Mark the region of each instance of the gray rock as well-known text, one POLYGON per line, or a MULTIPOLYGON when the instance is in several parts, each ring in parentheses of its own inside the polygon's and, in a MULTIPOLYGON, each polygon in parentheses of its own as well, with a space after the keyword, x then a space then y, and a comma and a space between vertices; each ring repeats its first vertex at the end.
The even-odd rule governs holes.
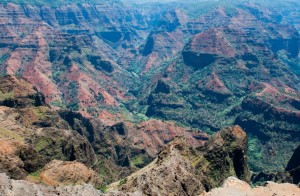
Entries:
POLYGON ((9 178, 6 174, 2 173, 0 173, 0 195, 3 196, 25 196, 23 195, 30 196, 54 196, 58 195, 63 196, 102 196, 103 194, 99 191, 95 189, 92 185, 86 184, 74 186, 58 187, 53 187, 36 184, 27 181, 21 180, 13 180, 9 178))

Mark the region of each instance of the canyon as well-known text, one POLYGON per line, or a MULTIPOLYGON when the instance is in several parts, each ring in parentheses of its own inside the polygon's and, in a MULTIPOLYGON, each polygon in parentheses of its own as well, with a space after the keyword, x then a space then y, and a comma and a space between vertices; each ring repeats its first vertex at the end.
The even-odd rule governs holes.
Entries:
POLYGON ((17 190, 37 184, 33 191, 53 195, 57 194, 70 195, 86 191, 92 195, 113 194, 167 195, 172 192, 176 195, 193 195, 197 194, 216 195, 221 191, 228 193, 235 191, 255 195, 256 188, 251 189, 249 183, 260 186, 262 192, 269 188, 277 192, 281 184, 297 191, 297 186, 292 184, 299 184, 299 165, 300 123, 300 6, 297 0, 277 1, 260 1, 256 0, 228 2, 222 1, 173 1, 161 3, 154 1, 80 1, 37 1, 13 0, 0 2, 0 174, 0 182, 7 185, 0 192, 19 194, 17 190), (234 183, 243 185, 244 190, 236 190, 234 183))

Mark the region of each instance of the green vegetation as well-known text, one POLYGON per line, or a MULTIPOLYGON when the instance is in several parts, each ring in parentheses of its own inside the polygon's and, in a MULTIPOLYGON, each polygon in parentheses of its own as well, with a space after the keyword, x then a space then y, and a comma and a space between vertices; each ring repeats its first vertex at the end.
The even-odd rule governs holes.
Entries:
POLYGON ((63 108, 64 108, 64 104, 59 100, 58 99, 56 100, 49 103, 49 104, 56 107, 63 108))
POLYGON ((51 144, 52 140, 49 138, 42 138, 39 140, 38 141, 35 147, 35 148, 38 152, 44 149, 50 144, 51 144))
POLYGON ((0 127, 0 137, 3 138, 7 138, 16 140, 20 142, 23 142, 24 140, 25 139, 21 136, 17 134, 12 131, 8 130, 5 129, 0 127))
POLYGON ((52 72, 52 76, 53 80, 57 82, 58 84, 60 81, 61 73, 63 73, 59 70, 57 71, 53 70, 52 72))
MULTIPOLYGON (((102 177, 106 177, 108 172, 107 169, 108 168, 103 167, 99 167, 99 175, 102 177)), ((104 163, 103 162, 103 164, 104 164, 104 163)))
POLYGON ((106 193, 106 192, 108 188, 108 186, 107 185, 103 185, 99 187, 96 188, 99 190, 104 193, 106 193))
POLYGON ((27 178, 37 183, 41 183, 42 181, 40 177, 41 170, 38 170, 34 172, 29 174, 27 178))
POLYGON ((263 155, 262 156, 261 148, 258 147, 261 145, 261 144, 259 140, 255 137, 251 135, 249 135, 248 148, 248 156, 251 157, 251 160, 257 160, 261 159, 263 155))
POLYGON ((140 113, 137 113, 136 116, 138 118, 142 121, 146 121, 150 119, 145 115, 140 113))
POLYGON ((79 101, 77 95, 78 97, 78 83, 76 82, 70 82, 69 85, 69 91, 71 100, 68 104, 67 102, 67 108, 74 111, 78 111, 79 109, 79 101))
POLYGON ((248 133, 248 154, 249 166, 250 170, 257 172, 260 171, 274 172, 283 171, 292 155, 294 149, 299 145, 299 141, 295 138, 290 138, 291 136, 287 134, 280 133, 275 131, 277 130, 267 131, 263 132, 272 138, 267 140, 260 138, 254 134, 248 133))
POLYGON ((1 90, 0 92, 0 101, 6 100, 14 98, 14 93, 13 92, 3 93, 1 90))
POLYGON ((109 188, 105 185, 103 186, 102 186, 99 188, 98 188, 102 193, 106 193, 106 190, 109 188))
POLYGON ((6 59, 10 57, 10 54, 6 53, 4 54, 0 57, 0 65, 2 65, 3 61, 4 63, 6 59))
POLYGON ((128 179, 126 178, 122 179, 119 183, 119 186, 121 186, 127 183, 128 179))
POLYGON ((44 117, 47 110, 46 111, 46 107, 40 106, 42 107, 35 107, 33 110, 34 114, 38 117, 44 117))
POLYGON ((92 115, 97 116, 98 115, 98 111, 97 108, 93 107, 89 107, 91 106, 87 107, 87 112, 92 115))
POLYGON ((144 163, 142 155, 140 155, 138 156, 133 158, 133 160, 131 160, 130 164, 132 165, 130 166, 135 166, 140 165, 144 163))

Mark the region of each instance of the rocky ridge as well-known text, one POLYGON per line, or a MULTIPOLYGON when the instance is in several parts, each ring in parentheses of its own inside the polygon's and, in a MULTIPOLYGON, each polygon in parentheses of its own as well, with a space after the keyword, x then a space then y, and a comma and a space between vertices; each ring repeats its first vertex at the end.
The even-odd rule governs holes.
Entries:
MULTIPOLYGON (((108 195, 167 195, 200 195, 204 196, 223 195, 251 195, 255 196, 262 195, 296 195, 300 192, 300 188, 293 184, 283 183, 266 182, 261 186, 257 186, 253 188, 248 184, 250 175, 247 165, 246 147, 247 138, 246 134, 237 126, 221 130, 202 147, 198 148, 193 148, 187 144, 186 139, 179 137, 167 145, 157 158, 150 164, 129 176, 118 182, 112 183, 105 191, 106 193, 96 190, 93 186, 85 184, 73 186, 64 186, 61 184, 57 187, 34 184, 27 181, 11 180, 4 174, 0 174, 0 183, 1 181, 0 193, 6 195, 12 194, 17 196, 24 194, 24 190, 29 195, 39 194, 42 195, 89 195, 93 196, 108 195)), ((59 180, 65 182, 79 182, 78 176, 86 183, 93 182, 84 180, 85 176, 90 172, 84 172, 83 176, 77 175, 86 169, 81 163, 76 162, 64 163, 60 161, 53 161, 41 171, 41 178, 47 179, 53 185, 53 179, 59 180), (64 165, 61 167, 53 167, 50 165, 64 165), (74 167, 64 167, 70 164, 74 165, 74 167)), ((88 177, 89 181, 96 178, 88 177)), ((295 159, 292 157, 290 163, 295 159)))
MULTIPOLYGON (((96 181, 96 186, 118 180, 127 176, 151 162, 167 144, 177 136, 183 136, 191 147, 201 149, 208 137, 200 129, 212 134, 223 127, 239 124, 249 137, 249 147, 248 152, 251 169, 262 172, 253 176, 254 181, 269 179, 279 182, 290 182, 299 183, 299 171, 296 154, 286 168, 287 162, 292 154, 292 150, 299 146, 299 91, 299 2, 293 0, 283 3, 274 1, 270 7, 267 1, 235 2, 229 6, 219 2, 201 2, 173 4, 150 4, 132 7, 117 1, 113 1, 113 7, 106 2, 82 4, 69 3, 57 6, 31 3, 21 3, 17 0, 15 4, 7 3, 0 4, 0 75, 15 75, 22 76, 36 87, 17 77, 4 77, 0 82, 0 117, 1 121, 0 136, 0 170, 15 179, 29 178, 34 181, 40 181, 40 170, 55 160, 69 161, 64 163, 68 166, 75 160, 86 165, 85 171, 91 169, 100 174, 101 179, 96 181), (194 128, 185 128, 167 120, 172 120, 194 128), (195 15, 191 16, 191 9, 195 15)), ((215 187, 221 185, 220 179, 216 180, 209 171, 220 164, 220 159, 226 162, 224 172, 228 175, 239 166, 244 164, 240 150, 233 153, 225 153, 210 139, 214 156, 206 155, 205 160, 211 163, 205 175, 210 176, 211 182, 202 185, 215 187), (231 160, 233 165, 227 165, 227 160, 231 160)), ((231 134, 220 135, 216 134, 216 141, 231 141, 231 134)), ((178 161, 185 165, 188 159, 175 149, 174 153, 180 157, 178 161)), ((237 168, 245 171, 234 175, 240 177, 246 175, 245 169, 237 168)), ((51 179, 59 184, 69 179, 51 179)), ((131 191, 131 185, 121 181, 125 188, 131 191)), ((225 144, 225 149, 230 151, 230 145, 225 144)), ((156 167, 165 167, 164 163, 156 167)), ((184 168, 188 173, 191 168, 184 168)), ((68 167, 63 172, 70 171, 68 167)), ((141 185, 142 190, 148 190, 141 185)), ((175 187, 181 187, 175 183, 175 187)))
MULTIPOLYGON (((32 85, 25 80, 14 76, 7 76, 1 78, 0 88, 1 96, 0 117, 1 121, 0 134, 1 145, 0 156, 0 171, 5 173, 10 177, 14 179, 22 179, 29 178, 34 181, 46 181, 60 184, 57 178, 61 177, 47 178, 43 178, 48 173, 41 169, 47 167, 47 171, 51 171, 59 165, 63 165, 66 170, 61 171, 57 170, 57 172, 67 173, 69 168, 75 167, 81 169, 83 165, 54 162, 54 160, 69 161, 78 161, 94 171, 101 176, 99 180, 95 180, 96 186, 101 186, 102 182, 106 184, 124 177, 153 160, 163 147, 177 136, 181 136, 187 139, 190 146, 201 146, 207 139, 207 135, 200 132, 191 132, 189 129, 177 126, 173 123, 169 122, 164 123, 156 120, 145 122, 138 126, 132 124, 118 123, 112 126, 105 125, 97 119, 88 119, 84 117, 79 113, 63 110, 54 110, 43 102, 44 98, 32 85)), ((85 178, 94 178, 91 174, 85 178)), ((88 169, 84 170, 89 174, 88 169)))
POLYGON ((120 181, 110 185, 108 191, 117 189, 121 192, 144 195, 196 195, 209 190, 220 185, 228 176, 236 176, 246 181, 250 181, 250 175, 247 163, 247 135, 237 126, 222 130, 210 139, 203 147, 197 148, 193 148, 186 144, 185 139, 177 138, 166 147, 154 161, 142 169, 120 181))
POLYGON ((277 2, 269 6, 269 2, 251 1, 236 1, 229 5, 221 1, 208 2, 190 1, 160 4, 154 3, 136 5, 114 1, 111 5, 105 1, 85 3, 67 3, 57 2, 51 6, 46 3, 31 2, 19 0, 14 3, 2 3, 0 7, 1 24, 0 41, 0 75, 15 75, 22 76, 37 87, 38 91, 45 95, 45 101, 53 107, 67 109, 80 112, 85 118, 98 118, 103 124, 111 126, 119 122, 139 123, 150 118, 158 118, 166 120, 173 120, 185 125, 212 133, 224 127, 238 124, 247 132, 252 143, 259 146, 263 150, 250 153, 250 167, 257 171, 264 169, 274 170, 283 169, 290 154, 288 150, 296 147, 299 136, 299 22, 299 3, 294 0, 285 3, 277 2), (262 155, 267 156, 269 161, 279 163, 271 167, 261 159, 262 155), (287 138, 281 147, 277 145, 279 138, 287 138), (257 105, 263 105, 259 112, 254 111, 257 105), (278 123, 272 124, 275 119, 278 123))
MULTIPOLYGON (((25 80, 14 76, 1 77, 1 99, 0 116, 1 120, 0 137, 0 171, 7 173, 0 175, 1 186, 0 190, 1 194, 8 195, 8 194, 21 195, 25 193, 29 195, 37 194, 46 195, 101 195, 105 194, 95 189, 101 189, 108 195, 151 195, 155 194, 164 195, 171 193, 178 195, 213 194, 219 191, 218 187, 230 176, 234 176, 249 183, 250 177, 247 154, 248 150, 247 144, 248 138, 246 134, 239 126, 235 126, 223 129, 210 137, 200 132, 192 132, 186 128, 178 127, 174 123, 155 120, 145 121, 137 125, 126 123, 118 123, 112 126, 103 125, 98 119, 87 119, 80 114, 70 111, 54 110, 44 103, 44 97, 29 83, 25 80), (106 186, 110 182, 121 179, 121 180, 106 186), (11 180, 11 178, 20 180, 11 180)), ((298 150, 296 150, 287 167, 286 179, 293 181, 280 181, 297 183, 298 177, 298 150)), ((272 190, 277 191, 277 185, 272 185, 272 190)))

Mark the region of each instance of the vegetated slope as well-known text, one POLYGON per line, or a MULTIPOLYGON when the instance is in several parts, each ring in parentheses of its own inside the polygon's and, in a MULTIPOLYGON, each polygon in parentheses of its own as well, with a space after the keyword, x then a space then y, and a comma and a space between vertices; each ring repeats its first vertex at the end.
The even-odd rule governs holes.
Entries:
MULTIPOLYGON (((208 141, 206 145, 200 148, 191 148, 183 138, 178 138, 169 144, 151 164, 120 181, 112 184, 106 189, 105 194, 97 190, 90 185, 85 184, 73 186, 59 186, 55 187, 32 183, 27 181, 13 180, 9 179, 5 174, 0 174, 0 183, 1 181, 0 193, 4 195, 10 194, 19 195, 33 195, 37 192, 42 195, 80 195, 82 194, 94 196, 107 195, 143 195, 153 194, 168 195, 172 193, 175 195, 193 195, 197 194, 206 195, 251 195, 255 196, 280 194, 285 195, 296 195, 300 190, 297 186, 286 182, 290 180, 285 179, 279 184, 272 182, 268 182, 261 186, 252 187, 246 182, 241 180, 249 181, 249 171, 247 165, 247 135, 237 126, 224 129, 219 132, 212 138, 208 141), (239 177, 239 179, 233 176, 239 177)), ((59 161, 53 161, 42 171, 40 176, 52 183, 59 179, 67 179, 70 181, 78 180, 77 176, 83 179, 88 172, 78 176, 79 173, 85 170, 81 163, 76 162, 70 163, 63 163, 59 161), (76 172, 70 176, 70 172, 76 172), (72 164, 72 168, 67 166, 72 164)), ((296 160, 300 150, 296 149, 287 167, 292 172, 285 175, 296 183, 300 175, 293 172, 300 168, 296 160)))
MULTIPOLYGON (((269 175, 269 178, 265 178, 262 185, 251 187, 249 183, 250 173, 248 167, 247 150, 247 134, 238 126, 223 129, 214 134, 204 146, 196 148, 192 148, 188 146, 183 138, 178 138, 168 144, 165 148, 153 162, 136 172, 121 181, 110 184, 107 190, 108 195, 117 191, 132 195, 226 195, 251 195, 255 196, 280 194, 285 195, 295 195, 300 192, 299 185, 299 162, 296 157, 299 155, 299 146, 294 152, 284 173, 278 173, 274 176, 269 175), (271 182, 271 180, 278 183, 271 182)), ((251 176, 261 180, 263 176, 251 176)))
MULTIPOLYGON (((234 176, 246 181, 250 182, 250 172, 248 168, 247 147, 248 135, 238 126, 230 127, 221 130, 208 139, 204 133, 191 132, 185 128, 179 127, 170 122, 164 122, 156 120, 146 121, 138 125, 126 123, 119 123, 112 126, 105 126, 97 119, 85 119, 81 114, 70 111, 54 111, 44 102, 45 98, 26 80, 11 76, 0 77, 0 117, 1 121, 0 136, 0 172, 6 172, 0 176, 1 187, 0 193, 5 195, 9 193, 33 195, 37 192, 47 195, 76 195, 80 194, 103 195, 98 189, 105 190, 107 182, 123 179, 109 186, 108 194, 124 195, 134 193, 168 195, 171 191, 175 194, 198 194, 220 186, 227 177, 234 176), (14 179, 25 179, 28 181, 10 180, 7 175, 14 179), (43 183, 38 185, 33 183, 43 183)), ((297 158, 299 150, 296 150, 287 167, 287 173, 292 181, 296 184, 299 177, 297 158)), ((280 187, 291 187, 291 185, 283 185, 280 187)), ((272 191, 278 192, 276 188, 272 191)))
POLYGON ((130 48, 134 48, 142 39, 145 33, 149 32, 149 21, 132 7, 127 7, 120 3, 109 3, 101 2, 97 5, 89 4, 68 4, 53 8, 47 5, 41 6, 31 5, 1 4, 1 74, 15 74, 23 77, 36 86, 38 90, 45 95, 47 103, 57 107, 65 107, 80 112, 86 116, 99 117, 108 124, 112 124, 120 119, 132 118, 122 106, 122 102, 132 99, 132 95, 127 93, 129 87, 135 80, 132 74, 124 69, 121 65, 117 63, 120 56, 130 48))
POLYGON ((297 184, 299 185, 300 181, 300 169, 299 152, 300 146, 298 146, 294 151, 292 156, 289 160, 287 166, 286 165, 285 171, 279 172, 261 172, 253 174, 251 179, 253 184, 262 184, 266 182, 267 181, 271 181, 280 183, 284 183, 287 182, 297 184))
MULTIPOLYGON (((250 135, 250 167, 255 170, 274 170, 283 169, 291 151, 299 141, 299 24, 299 3, 295 1, 282 2, 236 1, 230 5, 222 1, 204 2, 182 2, 161 4, 151 3, 130 6, 120 2, 68 3, 53 5, 19 1, 15 4, 7 3, 1 4, 0 67, 1 74, 15 74, 23 77, 35 85, 45 95, 47 103, 56 108, 67 108, 79 112, 86 118, 98 118, 106 125, 112 126, 118 122, 129 122, 128 126, 136 127, 141 121, 156 118, 171 120, 211 133, 225 126, 239 124, 250 135), (276 163, 270 166, 269 162, 276 163)), ((157 125, 161 125, 163 121, 149 121, 157 125)), ((146 145, 151 146, 149 140, 146 145)))
POLYGON ((139 168, 143 167, 152 160, 165 144, 172 140, 177 136, 181 136, 187 139, 189 145, 195 147, 203 145, 207 138, 204 133, 192 132, 185 128, 179 127, 170 122, 164 124, 160 121, 153 120, 136 126, 131 124, 119 123, 112 126, 106 126, 97 119, 88 119, 84 117, 79 113, 65 110, 54 111, 45 102, 45 97, 41 94, 29 83, 25 80, 12 76, 0 77, 0 172, 4 172, 13 179, 27 179, 31 181, 54 185, 62 184, 60 185, 76 184, 82 182, 91 183, 98 187, 118 179, 123 178, 139 168), (83 174, 77 172, 81 170, 83 174))
MULTIPOLYGON (((255 170, 274 170, 283 169, 291 155, 288 149, 293 149, 299 144, 300 138, 300 85, 299 72, 295 69, 295 65, 299 66, 299 56, 300 40, 299 31, 288 23, 282 22, 282 17, 274 17, 275 10, 248 3, 234 8, 221 7, 189 23, 190 30, 196 33, 186 45, 177 59, 173 60, 162 74, 152 79, 154 83, 149 95, 141 103, 147 106, 146 116, 173 120, 209 131, 215 131, 222 127, 234 124, 240 125, 250 136, 250 148, 249 152, 251 168, 255 170), (270 161, 275 164, 270 165, 270 161)), ((142 87, 143 95, 150 90, 142 87)))

